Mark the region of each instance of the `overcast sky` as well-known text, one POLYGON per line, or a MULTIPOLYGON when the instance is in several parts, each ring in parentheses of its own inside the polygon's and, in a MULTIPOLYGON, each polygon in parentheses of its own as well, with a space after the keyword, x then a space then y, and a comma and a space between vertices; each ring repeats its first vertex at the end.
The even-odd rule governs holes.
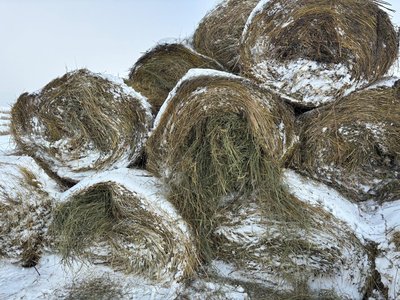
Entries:
MULTIPOLYGON (((31 92, 39 89, 51 80, 70 70, 85 67, 96 72, 104 72, 116 75, 124 76, 140 55, 163 39, 175 38, 182 39, 192 34, 201 18, 220 0, 0 0, 0 105, 12 104, 23 91, 31 92)), ((398 21, 400 7, 400 0, 390 0, 397 12, 395 17, 398 21)))
POLYGON ((0 105, 11 104, 24 91, 32 92, 39 89, 52 79, 61 75, 66 71, 84 67, 96 72, 105 72, 116 75, 124 75, 142 53, 155 45, 159 40, 171 38, 184 38, 192 34, 201 18, 219 1, 216 0, 0 0, 0 105))

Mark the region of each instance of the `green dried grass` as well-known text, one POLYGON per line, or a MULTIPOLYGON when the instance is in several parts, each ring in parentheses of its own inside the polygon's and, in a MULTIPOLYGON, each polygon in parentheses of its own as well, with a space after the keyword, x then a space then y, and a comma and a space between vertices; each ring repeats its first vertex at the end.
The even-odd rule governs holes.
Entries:
MULTIPOLYGON (((197 263, 195 253, 174 253, 176 238, 166 225, 167 220, 156 213, 144 208, 138 195, 114 183, 109 182, 97 184, 75 195, 68 201, 62 204, 57 208, 51 228, 51 232, 56 241, 55 246, 67 263, 79 258, 100 261, 116 270, 125 272, 145 275, 154 280, 161 280, 166 265, 170 264, 171 268, 168 272, 178 272, 179 258, 189 262, 185 267, 183 277, 189 277, 197 263), (107 254, 100 254, 95 251, 100 248, 106 250, 107 254), (184 254, 184 258, 178 256, 184 254)), ((185 249, 190 249, 185 244, 185 249)), ((184 244, 188 241, 180 241, 184 244)))
POLYGON ((263 209, 271 213, 280 215, 284 218, 302 218, 303 209, 295 205, 286 197, 287 193, 281 182, 281 167, 290 151, 295 139, 293 131, 293 114, 274 93, 260 89, 244 80, 221 77, 204 76, 184 82, 178 89, 175 97, 171 101, 147 144, 148 168, 163 178, 169 187, 169 198, 187 222, 191 224, 198 240, 198 246, 204 260, 211 259, 213 251, 210 236, 215 227, 215 214, 223 205, 223 198, 234 198, 244 195, 254 195, 261 200, 263 209), (279 128, 283 123, 286 131, 284 140, 279 133, 279 128))
POLYGON ((360 91, 337 101, 324 108, 318 109, 304 115, 299 119, 301 147, 294 159, 292 165, 300 171, 318 179, 333 185, 353 200, 360 201, 372 198, 383 201, 395 200, 400 198, 400 183, 396 175, 400 170, 400 106, 399 87, 386 87, 360 91), (371 186, 371 191, 364 191, 362 184, 371 186), (381 181, 375 183, 375 178, 381 181))
POLYGON ((256 64, 263 61, 275 60, 283 62, 301 58, 328 64, 343 64, 351 70, 352 78, 358 80, 365 80, 372 82, 380 78, 386 73, 397 58, 399 41, 395 30, 387 13, 380 8, 388 4, 384 1, 372 0, 335 0, 331 1, 317 0, 302 0, 298 1, 286 0, 271 0, 265 7, 261 13, 257 14, 250 24, 241 48, 241 66, 245 74, 251 74, 251 68, 256 64), (267 46, 264 52, 256 54, 252 52, 253 46, 262 42, 267 46), (286 26, 276 26, 281 23, 286 26), (282 8, 276 10, 278 5, 282 8))
POLYGON ((147 97, 152 107, 154 115, 158 112, 170 92, 181 78, 186 74, 189 69, 196 68, 215 69, 220 70, 224 69, 221 65, 212 59, 199 54, 188 48, 182 44, 160 44, 143 55, 130 70, 129 77, 126 83, 142 94, 147 97))
MULTIPOLYGON (((39 93, 33 94, 24 93, 18 99, 12 110, 11 130, 18 147, 22 152, 35 158, 49 170, 55 172, 62 167, 70 168, 74 172, 84 172, 92 169, 99 170, 113 164, 122 156, 127 149, 131 148, 130 159, 133 161, 137 159, 141 151, 141 146, 150 126, 150 121, 146 111, 138 99, 124 93, 121 88, 113 83, 94 74, 85 69, 81 69, 67 74, 50 82, 39 93), (74 166, 73 161, 78 161, 90 151, 99 152, 101 157, 91 166, 74 166), (68 145, 58 146, 60 141, 65 141, 68 145), (120 96, 119 100, 114 99, 116 94, 120 96)), ((65 178, 74 181, 74 178, 65 178)))
POLYGON ((193 47, 199 52, 215 59, 232 72, 239 73, 239 45, 243 30, 248 17, 253 9, 257 4, 259 0, 227 0, 222 2, 202 19, 195 32, 193 38, 193 47))

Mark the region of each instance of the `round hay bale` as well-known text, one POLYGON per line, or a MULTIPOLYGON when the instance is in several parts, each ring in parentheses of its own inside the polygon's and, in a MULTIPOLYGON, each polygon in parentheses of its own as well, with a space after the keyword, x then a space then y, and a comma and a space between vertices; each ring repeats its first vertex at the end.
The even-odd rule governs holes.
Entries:
POLYGON ((249 15, 260 0, 225 0, 218 5, 203 18, 199 24, 193 36, 193 45, 196 51, 215 59, 232 72, 239 73, 239 45, 243 30, 249 15))
POLYGON ((9 156, 5 157, 0 157, 0 172, 2 179, 0 183, 0 257, 6 257, 16 261, 24 267, 32 267, 37 264, 42 254, 43 247, 49 243, 49 238, 47 234, 47 230, 51 219, 54 193, 57 188, 55 184, 34 161, 32 158, 26 157, 9 156))
POLYGON ((361 201, 371 199, 386 201, 400 199, 400 183, 399 179, 400 167, 400 87, 376 87, 352 94, 323 108, 318 109, 305 114, 299 119, 301 147, 292 164, 300 171, 316 179, 332 185, 345 195, 356 201, 361 201))
POLYGON ((375 81, 383 76, 389 69, 397 57, 398 53, 398 37, 387 13, 380 8, 382 1, 368 0, 335 0, 331 1, 315 0, 273 0, 269 1, 261 1, 250 16, 243 35, 240 56, 243 74, 252 78, 264 85, 275 87, 288 96, 287 99, 297 106, 315 107, 332 101, 337 97, 348 93, 359 87, 375 81))
POLYGON ((368 252, 347 225, 321 209, 309 206, 291 196, 292 201, 303 207, 311 219, 307 226, 302 226, 301 221, 290 222, 263 214, 258 203, 250 198, 233 204, 218 213, 218 226, 214 233, 214 237, 217 241, 217 256, 212 265, 219 275, 240 282, 250 282, 257 286, 254 291, 258 290, 270 295, 270 299, 289 299, 302 297, 298 299, 362 299, 367 291, 369 281, 372 271, 372 264, 369 260, 368 252))
MULTIPOLYGON (((210 70, 193 69, 187 73, 172 92, 160 111, 155 123, 155 127, 146 146, 148 169, 162 177, 170 188, 169 197, 186 220, 191 223, 196 233, 204 256, 208 257, 212 252, 209 247, 209 235, 213 226, 213 216, 221 203, 220 199, 225 197, 226 202, 241 194, 264 193, 273 194, 276 198, 285 193, 280 181, 280 169, 297 140, 293 129, 294 118, 293 113, 276 94, 253 85, 250 81, 227 73, 210 70)), ((298 210, 287 203, 283 200, 266 204, 269 210, 284 213, 288 210, 298 210)))
POLYGON ((12 109, 12 131, 18 147, 25 153, 32 156, 61 178, 76 182, 88 175, 104 170, 127 166, 141 157, 143 145, 147 137, 152 121, 152 115, 146 99, 124 84, 121 80, 108 76, 92 73, 84 68, 67 74, 50 82, 41 91, 31 94, 22 94, 12 109))
POLYGON ((147 172, 127 169, 120 169, 106 172, 82 181, 65 193, 62 197, 62 202, 56 209, 51 228, 51 233, 55 240, 55 247, 65 260, 69 261, 75 258, 87 259, 92 262, 108 265, 115 270, 141 275, 157 282, 166 282, 179 281, 191 275, 197 265, 197 258, 191 235, 186 224, 178 214, 171 204, 164 199, 158 186, 159 182, 149 176, 147 172))
POLYGON ((141 57, 130 70, 129 77, 126 83, 142 94, 147 97, 152 107, 153 114, 156 114, 170 92, 177 83, 181 77, 185 75, 188 70, 194 68, 208 68, 222 70, 223 68, 220 64, 215 61, 196 52, 182 44, 174 43, 172 44, 161 44, 150 50, 141 57))

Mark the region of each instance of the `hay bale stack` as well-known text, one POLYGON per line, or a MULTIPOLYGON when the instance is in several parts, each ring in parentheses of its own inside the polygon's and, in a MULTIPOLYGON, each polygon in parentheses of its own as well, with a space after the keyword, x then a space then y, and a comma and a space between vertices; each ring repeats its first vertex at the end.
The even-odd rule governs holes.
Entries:
POLYGON ((50 242, 47 233, 48 226, 51 220, 51 215, 53 207, 53 200, 54 193, 50 192, 56 190, 57 186, 31 158, 26 157, 6 156, 0 158, 0 172, 2 179, 0 183, 0 257, 6 257, 16 261, 24 267, 32 267, 36 265, 41 257, 43 248, 50 242))
POLYGON ((373 199, 385 201, 400 199, 400 92, 399 87, 377 87, 355 93, 323 108, 312 111, 302 116, 299 122, 301 126, 301 148, 293 164, 298 170, 326 183, 333 185, 340 191, 352 199, 358 201, 373 199))
POLYGON ((235 73, 239 73, 239 45, 243 30, 249 15, 260 0, 225 0, 206 15, 199 24, 193 36, 193 46, 198 52, 213 58, 222 64, 228 70, 235 73))
POLYGON ((186 224, 178 214, 171 204, 164 199, 159 188, 159 182, 149 176, 147 172, 127 169, 120 169, 106 172, 82 181, 62 196, 62 202, 56 209, 53 222, 51 228, 51 232, 55 240, 55 247, 67 262, 76 258, 87 259, 93 262, 107 265, 118 271, 139 274, 157 282, 169 282, 181 280, 191 275, 197 264, 197 258, 191 235, 186 224))
MULTIPOLYGON (((280 169, 297 141, 293 126, 294 118, 293 113, 274 92, 259 88, 243 78, 219 71, 193 69, 185 76, 171 93, 155 121, 155 128, 148 140, 146 148, 148 160, 147 165, 148 169, 162 177, 170 188, 170 199, 181 213, 183 217, 191 223, 200 241, 199 247, 206 252, 212 252, 208 247, 210 230, 213 226, 213 216, 222 203, 221 197, 228 201, 242 194, 263 193, 272 194, 279 198, 281 194, 285 194, 280 182, 280 169)), ((298 211, 283 199, 267 204, 268 210, 284 213, 288 210, 298 211)))
POLYGON ((150 50, 141 57, 130 70, 129 77, 126 83, 142 94, 147 97, 152 107, 153 114, 156 114, 170 92, 177 83, 181 77, 185 75, 188 70, 194 68, 207 68, 220 70, 224 69, 220 64, 213 60, 194 51, 183 44, 174 43, 172 44, 161 44, 150 50))
POLYGON ((288 100, 299 106, 314 107, 333 101, 337 97, 350 92, 359 87, 375 81, 383 76, 389 69, 397 57, 398 53, 398 37, 387 13, 380 8, 382 1, 368 0, 336 0, 332 1, 314 0, 273 0, 269 1, 261 1, 250 16, 243 35, 240 55, 243 74, 253 78, 264 85, 275 87, 288 96, 288 100))
POLYGON ((269 295, 269 299, 292 299, 292 297, 302 299, 362 299, 367 290, 372 268, 367 251, 348 226, 320 208, 311 207, 290 196, 294 202, 300 206, 304 206, 306 212, 312 218, 306 226, 299 220, 289 222, 279 218, 264 215, 257 201, 250 198, 242 200, 229 206, 218 214, 218 226, 215 232, 215 237, 218 241, 218 248, 217 257, 213 265, 219 275, 240 282, 248 282, 254 284, 253 291, 260 297, 259 291, 269 295))
POLYGON ((121 80, 108 76, 92 73, 85 69, 67 73, 63 76, 52 81, 37 93, 21 95, 12 109, 12 131, 18 147, 25 153, 32 156, 61 178, 76 182, 87 175, 104 170, 120 167, 125 167, 139 159, 142 153, 142 147, 147 136, 152 120, 151 112, 146 99, 124 84, 121 80))

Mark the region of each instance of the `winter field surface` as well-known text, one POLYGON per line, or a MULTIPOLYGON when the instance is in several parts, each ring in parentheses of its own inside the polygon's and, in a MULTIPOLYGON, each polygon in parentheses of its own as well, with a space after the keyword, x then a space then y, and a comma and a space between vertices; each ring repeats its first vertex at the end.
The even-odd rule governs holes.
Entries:
MULTIPOLYGON (((0 236, 0 299, 140 299, 144 300, 185 299, 253 299, 250 292, 258 283, 264 288, 256 293, 260 300, 270 289, 291 293, 297 289, 287 279, 276 272, 280 268, 291 268, 272 256, 273 263, 269 268, 246 261, 241 267, 215 258, 187 283, 182 279, 196 268, 198 254, 188 225, 174 206, 167 199, 167 190, 161 181, 145 170, 126 168, 127 162, 102 172, 90 171, 72 178, 78 182, 72 188, 66 189, 63 184, 48 175, 33 158, 21 154, 10 132, 11 104, 0 107, 0 172, 3 182, 0 192, 0 206, 3 195, 11 195, 29 209, 30 216, 18 211, 18 216, 7 215, 10 219, 0 220, 0 232, 8 226, 8 237, 0 236), (61 254, 54 251, 52 241, 43 240, 44 247, 39 261, 31 267, 21 266, 22 245, 29 243, 31 234, 39 231, 41 237, 47 235, 51 221, 50 212, 55 206, 64 204, 83 191, 90 191, 95 185, 112 185, 119 200, 118 205, 123 208, 126 195, 133 195, 135 200, 139 199, 132 214, 143 213, 148 220, 157 220, 148 228, 141 227, 144 238, 139 242, 134 236, 130 239, 115 240, 86 249, 87 259, 65 260, 61 254), (137 254, 142 261, 129 260, 130 265, 145 269, 157 256, 163 262, 148 274, 128 272, 122 266, 117 271, 111 258, 118 251, 137 254), (33 188, 26 192, 19 183, 28 181, 33 188), (123 249, 115 250, 113 242, 121 244, 123 249), (7 252, 7 258, 1 258, 3 249, 7 252), (30 195, 22 201, 20 196, 25 194, 30 195), (43 193, 37 191, 38 186, 43 193)), ((339 299, 364 299, 365 287, 379 285, 380 289, 371 288, 369 300, 400 300, 400 199, 388 202, 371 200, 355 203, 333 188, 288 168, 283 170, 283 183, 290 193, 316 213, 315 222, 309 231, 300 231, 296 241, 308 236, 307 246, 312 254, 307 259, 288 254, 299 266, 312 269, 304 280, 311 294, 323 290, 328 294, 317 294, 314 299, 332 299, 331 292, 339 299), (324 232, 319 229, 330 226, 332 219, 335 226, 324 232), (326 275, 313 270, 326 269, 326 275), (371 278, 380 282, 368 283, 371 278), (330 253, 337 261, 331 262, 330 253), (371 252, 377 254, 371 259, 371 252)), ((241 245, 241 251, 260 257, 265 250, 264 244, 273 245, 285 239, 284 234, 278 232, 281 224, 264 220, 256 203, 241 206, 234 212, 226 212, 215 232, 226 245, 241 245), (246 215, 245 219, 240 219, 239 214, 246 215)), ((279 68, 273 70, 281 77, 295 82, 293 90, 302 91, 311 87, 324 90, 327 81, 321 83, 313 74, 324 72, 308 61, 299 60, 290 65, 289 69, 307 68, 311 75, 299 81, 295 74, 279 68)), ((204 76, 218 77, 223 76, 236 80, 243 77, 218 71, 191 69, 171 91, 153 122, 153 130, 161 122, 177 92, 188 81, 204 76)), ((347 69, 340 67, 326 72, 330 86, 347 86, 346 95, 359 88, 361 83, 350 82, 347 69), (335 83, 328 72, 339 73, 343 80, 335 83)), ((398 59, 383 79, 368 88, 391 86, 400 78, 400 62, 398 59)), ((145 97, 127 87, 127 93, 139 98, 145 109, 147 118, 151 118, 150 108, 145 97)), ((307 104, 324 103, 327 97, 311 95, 307 104)), ((100 75, 105 79, 125 87, 123 81, 111 75, 100 75)), ((269 0, 261 0, 250 16, 250 21, 269 0)), ((400 25, 399 11, 390 13, 397 30, 400 25)), ((279 83, 270 81, 267 85, 280 89, 279 83)), ((257 66, 261 71, 271 67, 261 63, 257 66)), ((192 92, 198 95, 208 91, 204 88, 192 92)), ((283 98, 296 102, 294 98, 281 93, 283 98)), ((398 2, 390 1, 395 9, 400 10, 398 2)))

